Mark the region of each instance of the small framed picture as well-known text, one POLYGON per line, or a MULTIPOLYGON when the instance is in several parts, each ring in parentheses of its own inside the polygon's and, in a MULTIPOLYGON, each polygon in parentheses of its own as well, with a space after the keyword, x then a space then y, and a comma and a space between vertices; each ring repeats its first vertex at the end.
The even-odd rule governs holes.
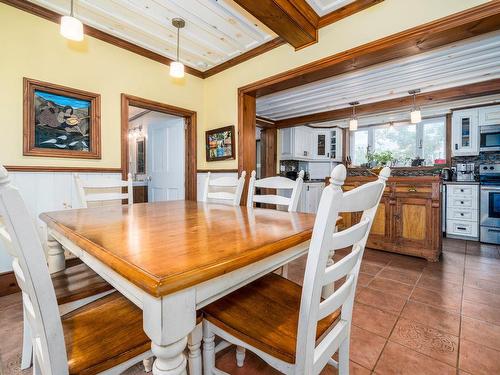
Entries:
POLYGON ((228 159, 235 159, 235 146, 234 138, 235 126, 228 126, 220 128, 206 131, 206 161, 216 161, 228 159))
POLYGON ((24 77, 24 126, 23 155, 35 156, 99 159, 101 158, 100 120, 100 95, 84 91, 30 79, 24 77))

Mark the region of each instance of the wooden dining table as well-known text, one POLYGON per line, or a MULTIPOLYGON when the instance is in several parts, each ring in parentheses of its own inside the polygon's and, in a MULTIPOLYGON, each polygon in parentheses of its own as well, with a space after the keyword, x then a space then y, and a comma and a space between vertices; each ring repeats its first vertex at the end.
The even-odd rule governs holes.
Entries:
POLYGON ((152 351, 156 357, 152 372, 157 375, 171 375, 186 374, 186 360, 184 354, 188 336, 196 326, 196 311, 209 303, 305 254, 311 238, 315 215, 302 213, 292 213, 267 209, 228 206, 191 201, 162 202, 90 208, 43 213, 39 217, 47 224, 49 252, 49 269, 53 272, 64 268, 65 261, 64 248, 79 258, 143 311, 143 329, 152 342, 152 351))

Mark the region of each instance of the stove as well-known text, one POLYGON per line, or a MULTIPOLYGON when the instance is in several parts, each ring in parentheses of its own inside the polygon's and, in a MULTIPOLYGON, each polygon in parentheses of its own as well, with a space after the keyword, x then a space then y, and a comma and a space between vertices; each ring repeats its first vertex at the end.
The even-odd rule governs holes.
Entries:
POLYGON ((500 244, 500 164, 483 164, 479 166, 480 184, 480 241, 483 242, 496 244, 500 244))

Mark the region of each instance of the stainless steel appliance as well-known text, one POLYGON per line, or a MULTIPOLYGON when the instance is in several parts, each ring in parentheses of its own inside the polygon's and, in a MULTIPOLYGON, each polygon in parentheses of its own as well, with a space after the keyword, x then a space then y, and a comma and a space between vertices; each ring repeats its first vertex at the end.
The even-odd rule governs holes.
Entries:
POLYGON ((489 243, 500 244, 500 164, 481 164, 479 170, 481 187, 480 188, 480 241, 489 243))
POLYGON ((494 125, 480 126, 480 151, 500 151, 500 124, 498 125, 494 125))
POLYGON ((475 165, 474 163, 465 163, 461 164, 457 164, 456 169, 456 180, 459 181, 474 181, 475 179, 474 169, 475 165))

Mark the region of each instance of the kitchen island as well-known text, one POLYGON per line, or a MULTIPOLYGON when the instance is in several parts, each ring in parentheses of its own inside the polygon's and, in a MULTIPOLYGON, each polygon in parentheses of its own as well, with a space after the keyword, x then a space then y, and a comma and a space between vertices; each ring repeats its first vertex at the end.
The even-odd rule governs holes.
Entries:
MULTIPOLYGON (((389 178, 375 218, 367 244, 367 247, 391 252, 421 257, 433 262, 438 260, 442 250, 442 214, 441 183, 440 176, 408 176, 402 177, 398 176, 389 178)), ((377 177, 359 176, 348 176, 343 187, 344 191, 349 191, 367 182, 374 181, 377 177)), ((350 227, 361 219, 361 213, 343 213, 343 227, 350 227)))

